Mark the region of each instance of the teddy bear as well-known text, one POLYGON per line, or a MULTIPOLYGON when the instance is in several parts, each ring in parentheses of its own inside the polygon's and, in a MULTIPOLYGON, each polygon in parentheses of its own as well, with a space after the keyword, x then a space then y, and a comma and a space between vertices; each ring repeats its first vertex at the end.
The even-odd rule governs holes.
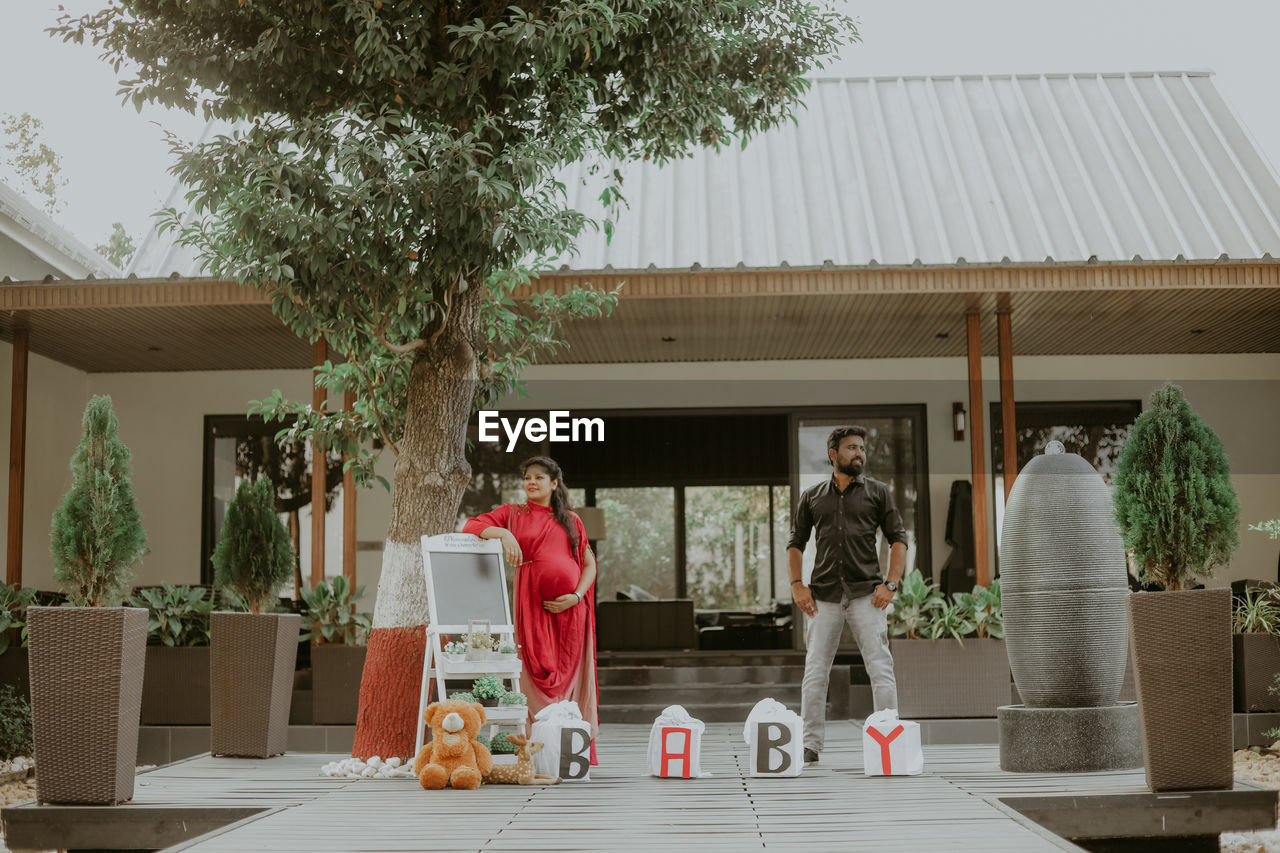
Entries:
POLYGON ((487 718, 480 703, 468 703, 459 699, 431 703, 425 711, 424 718, 433 736, 421 749, 415 759, 414 772, 424 789, 436 790, 451 786, 458 789, 474 790, 480 786, 483 778, 492 768, 492 759, 489 749, 474 739, 487 718))

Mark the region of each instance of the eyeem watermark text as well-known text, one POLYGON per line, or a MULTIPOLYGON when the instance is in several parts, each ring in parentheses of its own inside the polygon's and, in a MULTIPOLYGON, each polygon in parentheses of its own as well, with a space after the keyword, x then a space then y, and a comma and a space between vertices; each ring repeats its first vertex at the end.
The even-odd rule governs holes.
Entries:
POLYGON ((479 441, 489 443, 501 443, 501 437, 498 433, 499 426, 507 439, 506 453, 514 449, 522 434, 526 440, 536 443, 546 440, 554 443, 567 442, 604 442, 604 418, 573 418, 568 410, 551 410, 546 419, 534 417, 509 419, 502 417, 498 411, 481 410, 479 414, 479 441))

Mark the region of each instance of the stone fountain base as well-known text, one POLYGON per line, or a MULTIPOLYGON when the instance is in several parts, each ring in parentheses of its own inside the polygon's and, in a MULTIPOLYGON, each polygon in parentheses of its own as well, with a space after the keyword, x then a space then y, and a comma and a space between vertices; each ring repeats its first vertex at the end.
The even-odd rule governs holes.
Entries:
POLYGON ((1002 706, 997 709, 1001 770, 1014 772, 1090 772, 1141 768, 1143 763, 1139 717, 1136 703, 1129 702, 1103 707, 1069 708, 1032 708, 1021 704, 1002 706))

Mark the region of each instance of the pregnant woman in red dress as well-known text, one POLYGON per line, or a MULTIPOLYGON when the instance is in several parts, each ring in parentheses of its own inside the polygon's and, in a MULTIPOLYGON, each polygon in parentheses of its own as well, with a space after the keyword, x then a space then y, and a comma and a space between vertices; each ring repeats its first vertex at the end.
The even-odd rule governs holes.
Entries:
POLYGON ((521 689, 527 697, 531 716, 546 706, 566 699, 576 701, 585 720, 591 724, 591 764, 596 764, 595 738, 598 728, 594 614, 593 603, 596 565, 581 519, 572 511, 559 464, 548 457, 534 457, 520 464, 527 503, 503 505, 467 521, 462 530, 487 539, 501 539, 506 559, 516 568, 514 598, 516 637, 522 662, 521 689))

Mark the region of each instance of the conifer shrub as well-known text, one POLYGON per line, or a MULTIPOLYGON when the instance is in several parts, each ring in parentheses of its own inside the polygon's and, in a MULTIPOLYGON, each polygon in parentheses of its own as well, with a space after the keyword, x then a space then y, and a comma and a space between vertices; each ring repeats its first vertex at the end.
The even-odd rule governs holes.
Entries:
POLYGON ((268 477, 262 477, 251 484, 247 478, 241 481, 232 500, 228 505, 220 540, 212 556, 216 585, 244 598, 254 614, 269 612, 277 599, 279 591, 292 575, 294 558, 289 535, 275 510, 275 489, 268 477))
POLYGON ((1120 455, 1113 496, 1117 523, 1140 582, 1157 584, 1168 590, 1184 589, 1227 562, 1239 543, 1238 524, 1239 503, 1231 481, 1227 456, 1218 435, 1192 410, 1181 388, 1168 382, 1152 394, 1148 408, 1136 420, 1120 455))
POLYGON ((51 546, 55 581, 62 585, 72 606, 119 606, 124 599, 133 577, 132 569, 146 552, 146 537, 131 485, 131 454, 118 435, 118 423, 107 395, 92 398, 84 411, 82 439, 71 461, 72 486, 52 515, 51 546))

